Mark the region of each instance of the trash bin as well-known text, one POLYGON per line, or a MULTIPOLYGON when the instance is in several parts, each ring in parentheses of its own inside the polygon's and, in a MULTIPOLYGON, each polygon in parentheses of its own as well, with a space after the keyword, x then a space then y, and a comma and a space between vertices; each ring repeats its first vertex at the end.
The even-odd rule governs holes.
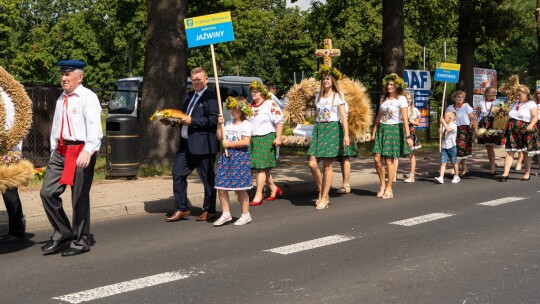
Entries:
POLYGON ((136 178, 139 169, 138 152, 139 137, 137 125, 137 117, 129 115, 113 115, 106 118, 106 156, 107 178, 116 177, 136 178))

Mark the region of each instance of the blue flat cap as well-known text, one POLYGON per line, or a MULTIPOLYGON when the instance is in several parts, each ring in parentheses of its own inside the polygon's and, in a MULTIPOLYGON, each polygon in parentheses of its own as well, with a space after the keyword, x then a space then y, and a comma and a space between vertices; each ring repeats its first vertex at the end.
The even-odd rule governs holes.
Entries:
POLYGON ((58 62, 59 70, 61 72, 67 72, 72 71, 76 69, 83 69, 86 65, 87 64, 83 61, 77 60, 63 60, 58 62))

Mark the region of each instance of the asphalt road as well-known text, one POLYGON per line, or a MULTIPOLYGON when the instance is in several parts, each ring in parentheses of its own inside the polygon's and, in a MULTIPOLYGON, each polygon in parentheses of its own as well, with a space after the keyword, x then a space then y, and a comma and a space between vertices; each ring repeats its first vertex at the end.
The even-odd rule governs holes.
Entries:
MULTIPOLYGON (((50 231, 34 231, 31 239, 25 243, 0 247, 0 303, 196 303, 540 303, 540 216, 540 178, 532 177, 530 182, 522 182, 516 177, 506 183, 499 183, 484 176, 464 177, 461 183, 437 185, 430 180, 420 180, 413 184, 396 183, 393 200, 383 200, 374 198, 378 185, 373 184, 354 190, 352 194, 333 197, 329 209, 317 212, 313 207, 315 192, 266 203, 251 210, 253 222, 243 228, 231 225, 215 228, 209 223, 196 222, 195 217, 176 223, 163 223, 163 214, 150 214, 96 222, 91 228, 96 242, 89 253, 74 257, 42 256, 39 246, 48 239, 50 231), (400 221, 416 218, 399 225, 400 221)), ((239 206, 233 203, 233 216, 239 216, 239 206)))

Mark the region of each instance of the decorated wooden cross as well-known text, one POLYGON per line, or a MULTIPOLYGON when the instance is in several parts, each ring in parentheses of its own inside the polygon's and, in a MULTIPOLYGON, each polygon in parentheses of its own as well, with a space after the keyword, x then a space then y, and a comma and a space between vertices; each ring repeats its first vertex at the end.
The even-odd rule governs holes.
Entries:
POLYGON ((331 39, 324 39, 324 49, 317 49, 315 50, 315 54, 318 58, 322 57, 324 61, 324 64, 329 66, 330 68, 332 65, 331 58, 333 57, 337 57, 341 55, 341 50, 339 49, 333 49, 332 47, 332 43, 331 39))

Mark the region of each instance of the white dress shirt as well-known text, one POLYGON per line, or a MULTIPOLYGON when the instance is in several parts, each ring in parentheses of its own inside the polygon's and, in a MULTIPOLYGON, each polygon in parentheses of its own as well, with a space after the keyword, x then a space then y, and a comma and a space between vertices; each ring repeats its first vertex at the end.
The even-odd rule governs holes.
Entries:
MULTIPOLYGON (((199 100, 202 95, 206 91, 207 87, 204 88, 204 89, 198 92, 195 92, 190 101, 186 110, 188 112, 185 114, 191 117, 191 115, 194 109, 197 105, 198 100, 199 100), (195 94, 197 94, 197 96, 195 99, 195 94)), ((181 130, 181 137, 185 139, 189 138, 188 137, 188 125, 182 125, 181 130)))
POLYGON ((62 137, 65 140, 86 142, 83 150, 92 153, 99 151, 103 135, 101 123, 101 115, 102 109, 98 98, 96 94, 81 84, 75 90, 68 100, 67 110, 64 107, 64 97, 68 94, 64 91, 57 100, 52 126, 50 139, 51 143, 51 150, 56 150, 59 141, 62 124, 62 116, 64 116, 64 123, 62 137))

